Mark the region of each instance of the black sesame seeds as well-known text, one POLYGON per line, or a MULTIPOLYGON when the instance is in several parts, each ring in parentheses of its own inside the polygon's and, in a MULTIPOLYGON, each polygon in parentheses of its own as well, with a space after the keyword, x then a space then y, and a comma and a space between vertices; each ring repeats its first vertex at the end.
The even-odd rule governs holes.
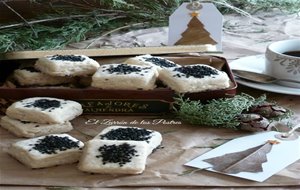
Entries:
POLYGON ((118 129, 113 129, 105 134, 101 135, 100 134, 100 139, 113 140, 128 140, 141 141, 145 141, 149 143, 148 141, 151 137, 151 135, 152 131, 140 128, 116 128, 118 129))
POLYGON ((81 62, 85 60, 85 58, 79 55, 78 56, 74 55, 55 55, 51 57, 50 60, 54 60, 67 61, 81 62))
POLYGON ((102 157, 103 166, 104 165, 108 163, 118 163, 120 167, 121 167, 127 163, 131 162, 132 158, 132 157, 137 156, 137 152, 135 149, 135 145, 131 145, 127 143, 124 143, 120 145, 104 145, 100 147, 99 147, 98 151, 101 153, 95 157, 98 158, 102 157))
POLYGON ((57 154, 57 151, 64 151, 68 149, 75 148, 79 148, 79 141, 76 142, 71 140, 67 137, 62 137, 56 136, 50 135, 52 136, 45 136, 45 138, 39 139, 36 144, 35 143, 32 149, 36 150, 43 154, 57 154))
POLYGON ((111 66, 111 67, 105 70, 106 72, 107 70, 110 74, 114 73, 119 74, 129 74, 135 72, 141 72, 142 70, 142 68, 134 66, 132 66, 124 64, 122 64, 115 66, 111 66))
POLYGON ((57 108, 61 106, 61 102, 57 100, 42 99, 38 99, 33 102, 31 102, 25 105, 25 107, 29 107, 27 108, 34 107, 39 108, 43 110, 45 110, 50 108, 54 109, 52 108, 57 108))
MULTIPOLYGON (((195 77, 196 78, 204 78, 205 76, 218 75, 218 71, 215 69, 208 67, 200 65, 196 65, 194 66, 186 66, 175 68, 174 71, 177 71, 184 74, 188 78, 191 76, 195 77)), ((184 75, 180 75, 183 76, 185 76, 184 75)))
POLYGON ((146 59, 144 60, 152 63, 158 66, 163 67, 173 67, 177 66, 176 64, 172 62, 162 58, 154 57, 147 57, 143 58, 146 59))

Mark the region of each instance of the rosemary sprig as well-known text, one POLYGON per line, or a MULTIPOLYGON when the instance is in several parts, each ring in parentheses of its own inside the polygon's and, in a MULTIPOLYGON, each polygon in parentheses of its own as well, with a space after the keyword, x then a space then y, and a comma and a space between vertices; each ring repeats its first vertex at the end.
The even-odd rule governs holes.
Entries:
MULTIPOLYGON (((47 9, 47 12, 37 15, 33 18, 24 20, 24 17, 19 13, 17 21, 22 17, 23 22, 3 23, 0 24, 0 52, 31 50, 63 49, 68 44, 108 34, 117 30, 125 26, 134 26, 138 23, 146 23, 144 27, 167 26, 168 18, 177 7, 183 2, 188 2, 183 0, 155 0, 151 1, 121 0, 98 0, 92 1, 88 0, 76 1, 59 0, 55 1, 49 0, 30 0, 29 3, 40 5, 47 9)), ((275 7, 290 13, 297 12, 300 8, 300 4, 293 0, 235 0, 231 1, 227 0, 219 0, 211 1, 216 5, 223 14, 237 12, 245 16, 251 16, 252 11, 263 10, 268 10, 275 7)), ((13 3, 9 3, 10 11, 16 12, 13 8, 13 3)), ((4 3, 9 2, 9 0, 5 0, 4 3)))
POLYGON ((192 101, 188 99, 185 99, 181 96, 175 99, 175 103, 174 107, 175 111, 180 118, 192 124, 230 128, 236 128, 239 124, 237 117, 239 115, 243 112, 248 110, 252 106, 260 104, 266 100, 266 96, 262 96, 256 99, 249 95, 245 94, 241 94, 231 98, 215 99, 210 101, 205 104, 200 101, 192 101))

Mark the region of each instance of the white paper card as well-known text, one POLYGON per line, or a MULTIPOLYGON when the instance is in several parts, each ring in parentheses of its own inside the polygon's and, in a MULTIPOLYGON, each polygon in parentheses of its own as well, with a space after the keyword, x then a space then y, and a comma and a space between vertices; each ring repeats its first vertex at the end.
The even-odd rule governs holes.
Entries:
POLYGON ((197 168, 204 169, 215 172, 223 173, 212 169, 212 165, 202 160, 206 159, 225 155, 225 154, 243 151, 266 143, 269 140, 275 140, 279 142, 279 144, 273 145, 271 151, 267 155, 267 162, 262 164, 263 171, 257 173, 245 172, 241 172, 236 174, 232 174, 222 173, 224 174, 247 179, 255 181, 262 182, 273 175, 300 159, 300 136, 295 140, 281 140, 275 137, 276 134, 282 134, 274 131, 270 131, 249 136, 237 138, 226 143, 198 157, 185 164, 185 165, 197 168))
MULTIPOLYGON (((210 3, 201 3, 202 7, 199 11, 199 15, 197 17, 200 22, 202 22, 206 30, 210 33, 210 36, 216 43, 217 41, 216 48, 218 51, 222 51, 222 35, 223 17, 222 15, 215 6, 214 4, 210 3)), ((170 45, 174 45, 181 37, 182 39, 182 33, 187 29, 189 21, 190 21, 192 17, 189 13, 193 12, 192 11, 186 8, 189 3, 183 3, 169 18, 169 35, 168 44, 170 45)))

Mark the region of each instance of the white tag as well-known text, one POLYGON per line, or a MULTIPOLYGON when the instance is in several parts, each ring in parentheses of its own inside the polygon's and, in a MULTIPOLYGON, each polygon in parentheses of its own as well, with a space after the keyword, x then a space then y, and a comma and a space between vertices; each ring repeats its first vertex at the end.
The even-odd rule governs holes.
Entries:
POLYGON ((275 137, 282 134, 274 131, 269 132, 261 133, 249 136, 237 138, 226 143, 196 158, 185 164, 185 165, 197 168, 204 169, 215 172, 223 173, 212 169, 212 165, 204 161, 205 160, 211 158, 222 156, 226 154, 240 152, 263 144, 270 140, 275 140, 279 142, 278 144, 274 144, 271 149, 269 153, 266 154, 267 158, 267 162, 262 163, 262 172, 252 173, 254 172, 241 172, 234 174, 222 173, 224 174, 256 181, 261 182, 265 180, 283 169, 293 163, 300 159, 300 137, 293 140, 281 140, 275 137))
MULTIPOLYGON (((212 42, 215 47, 216 45, 216 50, 222 51, 222 33, 223 17, 214 4, 210 3, 198 3, 202 6, 198 10, 194 10, 190 7, 191 3, 183 3, 169 18, 169 39, 168 44, 173 45, 177 43, 180 39, 189 37, 187 35, 191 35, 190 37, 194 39, 194 41, 190 43, 204 44, 207 44, 207 42, 212 42), (200 23, 196 23, 192 21, 192 18, 195 22, 196 18, 200 23), (191 20, 194 24, 194 26, 190 26, 191 20), (192 29, 195 33, 190 34, 192 29)), ((183 44, 186 45, 197 45, 195 44, 183 44)))

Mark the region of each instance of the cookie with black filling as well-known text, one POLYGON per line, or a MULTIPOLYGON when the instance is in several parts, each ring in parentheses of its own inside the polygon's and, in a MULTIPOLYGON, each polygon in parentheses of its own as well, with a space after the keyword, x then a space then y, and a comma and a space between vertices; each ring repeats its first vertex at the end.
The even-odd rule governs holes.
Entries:
POLYGON ((52 55, 50 56, 42 57, 37 60, 34 66, 36 69, 46 74, 54 76, 86 76, 93 75, 99 67, 100 66, 98 62, 84 55, 52 55))
POLYGON ((6 115, 14 119, 44 124, 58 123, 61 124, 71 120, 78 116, 82 114, 83 110, 81 104, 74 101, 55 98, 47 97, 32 97, 34 98, 29 98, 18 101, 9 106, 6 111, 6 115))
POLYGON ((94 137, 94 139, 108 140, 112 140, 114 141, 118 140, 127 141, 125 140, 134 141, 142 141, 147 143, 148 149, 148 155, 152 153, 154 149, 155 149, 160 145, 162 140, 162 136, 159 132, 152 130, 142 128, 125 126, 111 126, 102 130, 99 134, 94 137))
POLYGON ((58 165, 67 164, 73 163, 78 161, 82 152, 82 150, 84 143, 67 134, 54 134, 25 140, 22 140, 12 144, 8 151, 9 154, 18 160, 22 163, 31 168, 42 168, 54 166, 58 165))
POLYGON ((166 85, 175 91, 179 93, 198 92, 206 91, 210 90, 227 89, 230 85, 230 80, 228 76, 225 72, 218 70, 210 66, 202 64, 197 64, 193 65, 189 65, 180 67, 163 68, 159 76, 160 80, 166 85))
POLYGON ((145 67, 145 66, 132 65, 126 64, 111 64, 107 65, 102 65, 93 76, 91 86, 103 89, 109 89, 132 90, 150 90, 155 88, 156 76, 156 69, 150 66, 145 67))
POLYGON ((151 66, 157 69, 158 75, 162 69, 165 68, 175 67, 179 67, 181 66, 177 64, 172 61, 166 59, 162 57, 154 56, 147 54, 146 55, 142 55, 130 58, 125 61, 125 63, 130 64, 138 65, 151 66))
POLYGON ((106 140, 94 139, 87 142, 78 166, 78 168, 82 171, 93 173, 99 173, 122 174, 139 174, 143 172, 145 168, 147 156, 147 143, 142 141, 116 141, 106 140))

